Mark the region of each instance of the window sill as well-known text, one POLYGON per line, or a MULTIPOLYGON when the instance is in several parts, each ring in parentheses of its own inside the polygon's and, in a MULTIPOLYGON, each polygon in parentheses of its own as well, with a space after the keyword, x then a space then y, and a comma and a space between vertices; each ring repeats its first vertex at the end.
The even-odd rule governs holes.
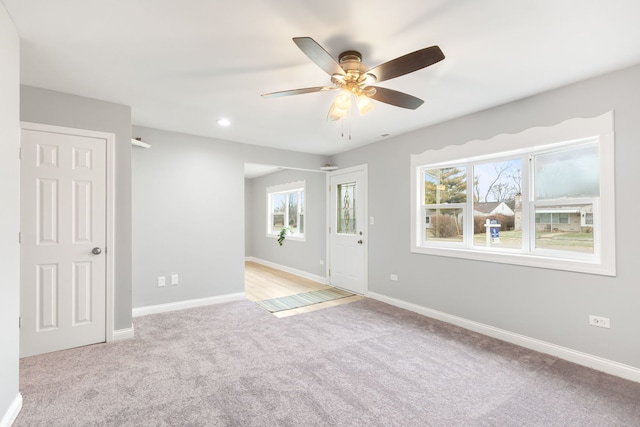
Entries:
POLYGON ((567 271, 608 276, 616 276, 615 263, 611 260, 603 260, 603 262, 562 258, 530 254, 508 252, 492 252, 476 250, 464 248, 440 247, 436 248, 430 247, 412 247, 411 253, 439 256, 497 263, 567 271))

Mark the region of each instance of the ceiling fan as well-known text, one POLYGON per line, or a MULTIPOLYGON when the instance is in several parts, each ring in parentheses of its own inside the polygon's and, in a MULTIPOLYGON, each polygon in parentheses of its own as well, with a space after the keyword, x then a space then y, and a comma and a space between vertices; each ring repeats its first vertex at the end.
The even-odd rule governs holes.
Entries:
POLYGON ((370 86, 374 83, 392 79, 427 67, 444 59, 444 55, 438 46, 427 47, 386 62, 370 69, 362 63, 362 56, 359 51, 350 50, 341 53, 337 61, 321 46, 310 37, 296 37, 292 40, 310 59, 331 76, 332 86, 320 86, 268 93, 261 96, 268 98, 334 90, 341 90, 330 107, 327 119, 336 120, 346 117, 352 104, 352 98, 355 97, 359 113, 364 114, 373 108, 373 100, 408 109, 416 109, 422 105, 424 101, 409 94, 382 87, 370 86))

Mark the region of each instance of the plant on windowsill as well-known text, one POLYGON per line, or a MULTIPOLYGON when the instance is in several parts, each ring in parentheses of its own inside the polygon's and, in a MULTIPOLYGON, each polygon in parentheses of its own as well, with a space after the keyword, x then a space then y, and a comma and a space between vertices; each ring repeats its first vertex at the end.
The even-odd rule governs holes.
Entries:
POLYGON ((279 232, 277 241, 280 247, 281 246, 282 246, 287 234, 289 234, 291 233, 291 229, 288 227, 283 227, 280 232, 279 232))

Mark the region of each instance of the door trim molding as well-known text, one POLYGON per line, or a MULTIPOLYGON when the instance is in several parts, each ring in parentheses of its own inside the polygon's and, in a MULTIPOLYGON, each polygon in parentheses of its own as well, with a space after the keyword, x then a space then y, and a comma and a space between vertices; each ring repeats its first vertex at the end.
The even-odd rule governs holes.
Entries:
POLYGON ((106 187, 105 191, 106 199, 106 225, 105 276, 106 296, 105 301, 106 305, 105 310, 106 315, 105 322, 106 327, 105 334, 106 342, 114 341, 114 323, 115 319, 114 306, 114 282, 115 272, 114 268, 115 250, 115 230, 114 226, 115 214, 115 199, 114 195, 115 187, 115 173, 114 156, 115 134, 106 132, 81 129, 21 121, 21 130, 27 130, 78 136, 92 137, 99 139, 104 139, 106 143, 106 187))
POLYGON ((325 188, 326 194, 326 249, 326 269, 325 274, 327 278, 327 284, 331 284, 331 278, 329 274, 329 270, 331 266, 331 240, 329 230, 331 223, 331 201, 329 189, 331 178, 337 176, 354 172, 363 172, 364 178, 364 192, 365 196, 364 209, 364 240, 364 269, 363 273, 364 287, 363 295, 367 296, 369 292, 368 271, 369 216, 368 211, 369 203, 368 180, 368 164, 364 164, 353 166, 332 171, 326 174, 326 184, 325 188))

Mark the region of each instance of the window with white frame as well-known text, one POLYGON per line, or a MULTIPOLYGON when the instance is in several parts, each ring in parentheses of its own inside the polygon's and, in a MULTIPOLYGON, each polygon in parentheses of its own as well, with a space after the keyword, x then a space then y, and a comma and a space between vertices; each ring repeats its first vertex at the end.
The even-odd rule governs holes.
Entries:
POLYGON ((283 228, 287 227, 287 238, 294 240, 304 240, 305 232, 305 180, 281 185, 273 186, 267 188, 267 236, 277 236, 283 228))
POLYGON ((412 214, 412 252, 609 275, 615 275, 615 232, 613 146, 613 112, 591 119, 575 119, 547 128, 532 128, 517 134, 504 134, 487 141, 473 141, 461 146, 453 146, 412 156, 412 193, 415 199, 412 214))

